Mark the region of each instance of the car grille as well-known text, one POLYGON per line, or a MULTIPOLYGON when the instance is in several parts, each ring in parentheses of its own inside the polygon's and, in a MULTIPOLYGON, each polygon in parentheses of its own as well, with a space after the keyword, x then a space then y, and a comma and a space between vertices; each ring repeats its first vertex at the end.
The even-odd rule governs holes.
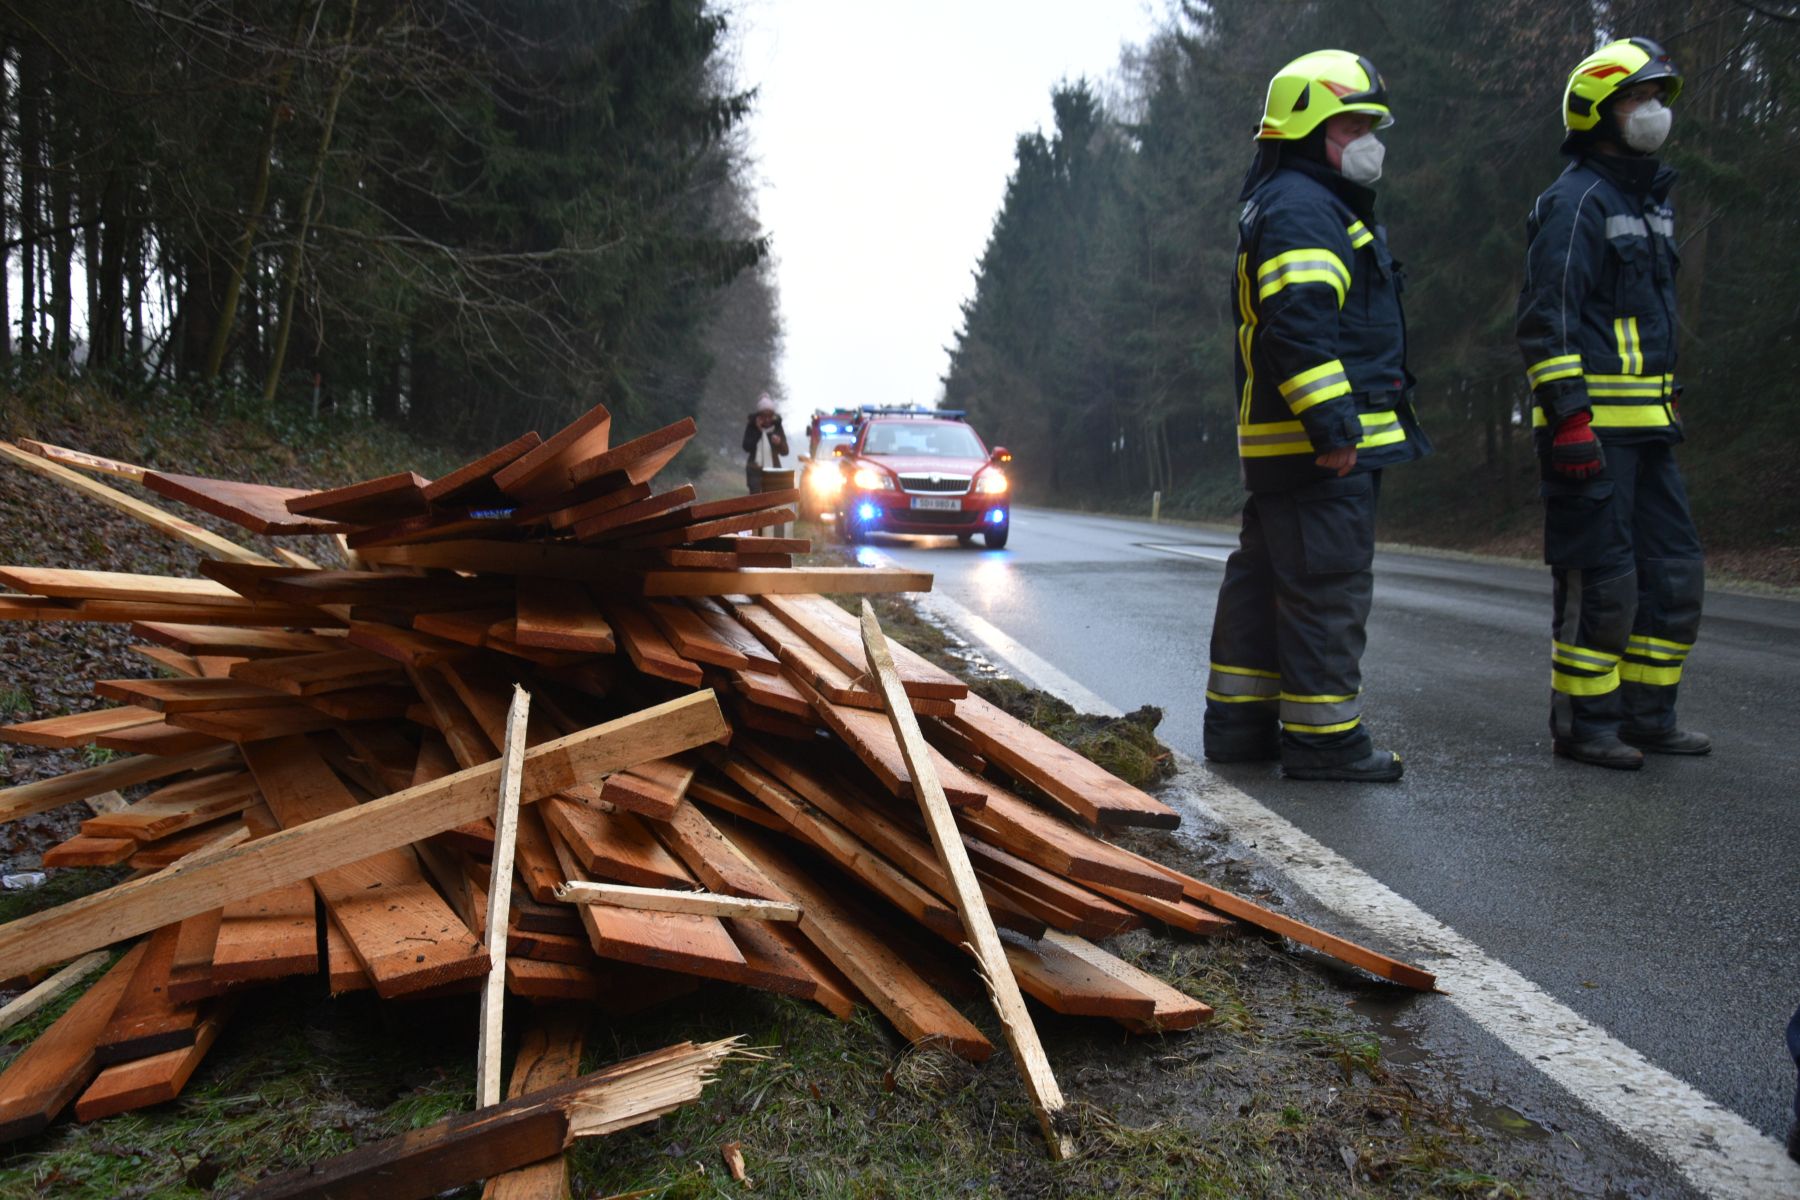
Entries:
POLYGON ((968 492, 972 477, 959 475, 925 474, 903 474, 898 477, 903 491, 914 494, 941 494, 962 495, 968 492))

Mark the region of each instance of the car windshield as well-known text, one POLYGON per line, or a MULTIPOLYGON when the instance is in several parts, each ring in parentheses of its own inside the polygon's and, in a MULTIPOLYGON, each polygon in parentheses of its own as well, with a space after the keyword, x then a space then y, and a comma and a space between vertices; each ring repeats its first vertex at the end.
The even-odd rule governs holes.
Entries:
POLYGON ((905 456, 979 458, 984 456, 980 441, 967 425, 931 422, 888 422, 871 425, 863 445, 863 453, 874 456, 905 456))
POLYGON ((834 436, 822 436, 819 441, 818 448, 814 457, 821 460, 832 458, 835 447, 842 445, 850 445, 854 437, 834 436))

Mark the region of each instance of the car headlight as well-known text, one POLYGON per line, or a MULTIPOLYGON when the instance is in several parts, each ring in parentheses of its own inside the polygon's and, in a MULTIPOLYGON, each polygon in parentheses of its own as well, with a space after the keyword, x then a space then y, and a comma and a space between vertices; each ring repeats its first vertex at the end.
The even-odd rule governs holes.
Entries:
POLYGON ((870 467, 857 468, 853 478, 854 483, 857 488, 867 491, 876 491, 888 489, 888 479, 886 473, 876 468, 870 467))
POLYGON ((813 467, 807 474, 807 487, 814 493, 821 496, 833 496, 842 491, 844 481, 841 470, 835 465, 821 465, 813 467))
POLYGON ((1000 472, 991 470, 982 473, 976 480, 975 490, 978 494, 991 495, 999 495, 1007 492, 1009 485, 1007 478, 1000 472))

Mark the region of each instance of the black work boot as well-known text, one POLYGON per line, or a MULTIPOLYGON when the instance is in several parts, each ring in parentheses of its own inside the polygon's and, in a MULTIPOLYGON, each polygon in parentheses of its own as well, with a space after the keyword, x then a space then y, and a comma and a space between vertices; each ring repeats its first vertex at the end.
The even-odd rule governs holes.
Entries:
POLYGON ((1621 731, 1619 738, 1645 752, 1672 755, 1699 756, 1709 754, 1712 748, 1711 740, 1707 735, 1698 732, 1677 729, 1655 732, 1634 731, 1628 728, 1621 731))
POLYGON ((1347 763, 1327 765, 1283 766, 1283 776, 1290 779, 1314 781, 1389 782, 1400 780, 1403 774, 1403 762, 1397 753, 1375 749, 1362 759, 1347 763))
POLYGON ((1236 763, 1274 761, 1281 756, 1279 733, 1271 733, 1266 736, 1242 738, 1208 737, 1203 739, 1203 751, 1205 759, 1218 763, 1236 763))
POLYGON ((1553 751, 1556 755, 1577 761, 1617 770, 1636 770, 1642 767, 1644 760, 1642 752, 1624 743, 1618 736, 1602 735, 1583 741, 1553 737, 1553 751))

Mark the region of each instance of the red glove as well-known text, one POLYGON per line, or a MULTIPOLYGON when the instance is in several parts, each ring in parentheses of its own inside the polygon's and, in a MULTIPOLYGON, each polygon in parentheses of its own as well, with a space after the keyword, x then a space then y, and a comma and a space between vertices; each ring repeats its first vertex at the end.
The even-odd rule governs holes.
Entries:
POLYGON ((1582 411, 1565 418, 1556 426, 1551 449, 1551 468, 1557 474, 1572 480, 1586 480, 1600 473, 1604 464, 1600 445, 1590 426, 1591 413, 1582 411))

